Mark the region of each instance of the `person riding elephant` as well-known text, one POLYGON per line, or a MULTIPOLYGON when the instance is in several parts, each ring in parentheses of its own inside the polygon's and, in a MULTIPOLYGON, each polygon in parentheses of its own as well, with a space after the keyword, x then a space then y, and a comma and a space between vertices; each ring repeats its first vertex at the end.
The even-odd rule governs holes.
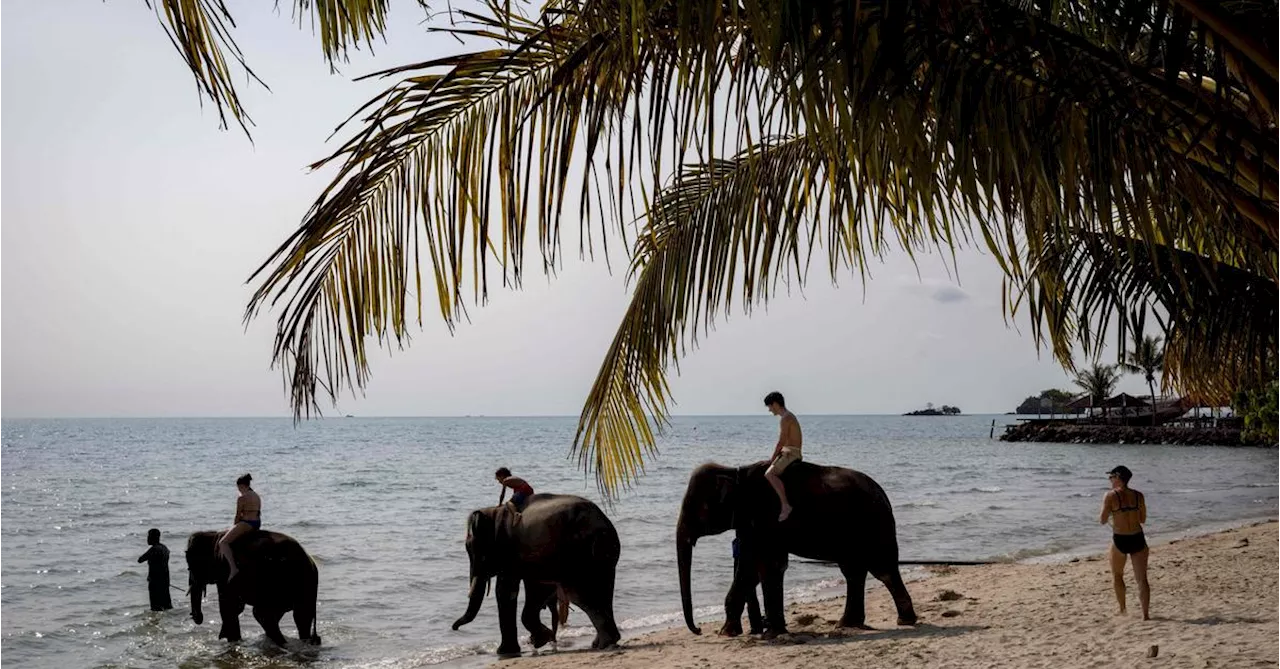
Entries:
POLYGON ((820 466, 801 461, 790 465, 782 476, 793 511, 785 523, 778 522, 780 502, 765 477, 768 461, 737 468, 708 463, 693 470, 683 499, 676 530, 678 568, 683 611, 687 627, 696 634, 702 633, 693 620, 690 575, 693 548, 699 538, 735 529, 740 543, 739 566, 726 601, 726 620, 721 634, 740 635, 743 600, 759 581, 763 591, 766 637, 786 632, 782 598, 783 580, 789 554, 838 564, 847 582, 846 606, 839 625, 847 627, 865 627, 864 586, 868 571, 886 585, 893 597, 901 626, 917 623, 912 601, 899 572, 896 528, 891 505, 882 488, 867 475, 847 468, 820 466))
POLYGON ((318 592, 318 568, 303 547, 294 539, 278 532, 255 530, 229 544, 240 571, 234 580, 230 580, 228 563, 222 557, 219 545, 224 532, 206 531, 193 533, 188 540, 186 551, 193 621, 198 625, 204 621, 201 606, 207 584, 216 584, 222 625, 219 636, 233 642, 241 639, 239 616, 247 604, 253 607, 253 615, 271 641, 283 646, 286 642, 278 624, 286 612, 292 611, 300 639, 318 645, 321 640, 316 631, 316 616, 318 592))
POLYGON ((522 511, 516 511, 510 504, 472 511, 467 520, 466 547, 470 562, 470 585, 468 610, 453 625, 454 631, 473 620, 479 611, 490 579, 496 577, 495 597, 497 601, 501 636, 499 655, 519 654, 515 617, 519 586, 525 584, 525 603, 520 620, 531 634, 531 642, 536 649, 551 641, 554 634, 541 622, 541 610, 554 606, 560 592, 587 615, 597 632, 592 648, 613 647, 621 637, 612 611, 616 568, 620 553, 620 543, 614 526, 597 505, 579 496, 541 493, 528 497, 522 511))

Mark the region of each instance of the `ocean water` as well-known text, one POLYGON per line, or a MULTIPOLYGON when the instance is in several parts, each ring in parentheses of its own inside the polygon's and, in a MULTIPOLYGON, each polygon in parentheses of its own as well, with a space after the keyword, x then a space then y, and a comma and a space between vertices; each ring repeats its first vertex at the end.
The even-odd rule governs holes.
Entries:
MULTIPOLYGON (((366 667, 479 666, 491 661, 499 637, 492 597, 474 622, 454 633, 449 626, 465 609, 468 568, 463 540, 467 512, 496 502, 499 491, 491 472, 504 464, 542 491, 573 493, 597 500, 596 487, 566 458, 576 421, 570 418, 330 419, 294 425, 288 419, 4 420, 2 428, 2 502, 0 592, 3 659, 13 667, 366 667), (148 610, 143 554, 146 529, 158 526, 172 552, 171 582, 185 589, 184 541, 190 532, 227 526, 234 511, 234 478, 249 470, 264 501, 264 526, 293 535, 320 564, 319 647, 272 648, 247 610, 241 619, 245 642, 219 642, 216 598, 206 598, 204 626, 190 622, 188 599, 174 591, 175 610, 156 614, 148 610)), ((903 559, 1013 559, 1106 546, 1110 531, 1095 521, 1109 468, 1123 463, 1135 471, 1134 486, 1146 493, 1150 512, 1148 534, 1161 535, 1276 514, 1278 461, 1275 449, 1156 446, 1009 444, 987 439, 992 416, 931 417, 802 416, 806 460, 859 468, 880 482, 894 504, 903 559)), ((767 457, 776 438, 776 418, 760 417, 678 417, 643 479, 607 510, 623 542, 614 609, 625 637, 680 622, 673 535, 680 498, 692 468, 707 460, 737 465, 767 457)), ((729 534, 700 540, 694 554, 694 601, 703 617, 716 617, 730 578, 729 534)), ((839 572, 830 567, 793 561, 787 577, 788 597, 803 599, 840 591, 839 572)), ((583 614, 574 611, 560 648, 585 647, 593 633, 583 614)), ((296 635, 286 615, 285 636, 296 635)))

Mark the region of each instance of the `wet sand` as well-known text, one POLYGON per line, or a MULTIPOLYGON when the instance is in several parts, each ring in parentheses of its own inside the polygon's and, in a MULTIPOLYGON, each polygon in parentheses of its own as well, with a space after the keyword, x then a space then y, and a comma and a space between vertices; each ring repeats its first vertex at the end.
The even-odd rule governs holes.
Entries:
MULTIPOLYGON (((1131 569, 1127 567, 1128 613, 1120 617, 1105 553, 1062 564, 1009 564, 937 569, 932 577, 908 585, 922 624, 899 628, 888 591, 876 583, 867 595, 867 621, 875 630, 845 630, 835 627, 843 607, 843 598, 787 607, 790 633, 770 642, 748 637, 722 638, 714 634, 721 621, 702 623, 703 635, 697 637, 682 627, 624 640, 618 650, 599 652, 566 648, 501 663, 502 669, 647 669, 652 667, 702 669, 814 669, 818 667, 888 666, 946 668, 1029 667, 1277 667, 1278 638, 1277 524, 1274 520, 1214 534, 1153 545, 1150 559, 1151 621, 1143 621, 1131 569)), ((582 624, 581 614, 575 611, 570 623, 582 624)), ((589 636, 573 640, 578 644, 589 644, 589 636)))

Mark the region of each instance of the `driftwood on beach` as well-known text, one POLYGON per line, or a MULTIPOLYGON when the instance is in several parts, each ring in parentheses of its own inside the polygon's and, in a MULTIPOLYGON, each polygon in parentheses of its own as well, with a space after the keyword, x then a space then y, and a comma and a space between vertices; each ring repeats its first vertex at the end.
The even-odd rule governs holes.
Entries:
POLYGON ((1044 421, 1029 421, 1022 424, 1008 427, 999 440, 1013 442, 1032 442, 1110 444, 1152 444, 1242 446, 1262 446, 1267 444, 1248 437, 1242 429, 1231 427, 1215 427, 1195 428, 1078 424, 1044 421))

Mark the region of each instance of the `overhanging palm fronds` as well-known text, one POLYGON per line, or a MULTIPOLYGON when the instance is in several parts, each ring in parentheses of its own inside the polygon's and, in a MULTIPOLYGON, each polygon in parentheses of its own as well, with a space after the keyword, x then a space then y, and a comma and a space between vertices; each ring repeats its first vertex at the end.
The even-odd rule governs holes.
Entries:
POLYGON ((367 339, 403 344, 414 307, 421 324, 421 303, 410 305, 410 296, 422 297, 422 254, 430 258, 426 290, 435 290, 440 315, 451 327, 465 312, 464 290, 470 281, 476 301, 482 301, 488 289, 490 255, 501 265, 503 281, 520 284, 525 239, 533 221, 546 267, 554 266, 560 213, 571 181, 571 166, 585 164, 575 153, 581 127, 588 126, 586 164, 609 126, 619 120, 622 103, 639 80, 617 52, 617 31, 594 32, 584 24, 549 25, 513 20, 503 24, 469 14, 480 26, 456 31, 501 42, 505 47, 416 64, 379 73, 406 77, 366 105, 364 128, 314 168, 333 162, 341 163, 338 175, 308 213, 302 225, 253 276, 264 278, 245 315, 251 319, 263 306, 283 301, 275 344, 275 361, 283 366, 293 393, 293 408, 297 416, 318 411, 317 388, 334 398, 343 387, 363 387, 367 379, 367 339))
POLYGON ((652 183, 660 183, 662 154, 687 167, 651 205, 634 264, 636 293, 582 414, 575 449, 608 494, 637 473, 669 400, 664 369, 741 285, 744 307, 768 294, 768 279, 791 267, 800 280, 817 239, 825 242, 831 271, 878 255, 894 241, 906 248, 953 247, 978 234, 1003 267, 1038 331, 1063 358, 1074 342, 1098 337, 1110 312, 1137 294, 1169 309, 1168 347, 1170 375, 1207 371, 1178 347, 1227 344, 1243 369, 1274 353, 1274 342, 1253 341, 1274 310, 1258 298, 1276 285, 1276 164, 1274 39, 1244 25, 1275 6, 1249 0, 1206 9, 1195 0, 839 2, 645 3, 634 0, 566 0, 531 22, 492 3, 473 35, 499 41, 499 48, 388 71, 408 78, 371 103, 363 127, 328 160, 343 163, 338 177, 265 267, 249 313, 282 300, 274 354, 289 377, 297 415, 316 409, 316 393, 366 383, 365 339, 403 342, 409 298, 420 296, 418 237, 430 259, 441 314, 450 325, 461 315, 466 280, 482 302, 487 287, 486 254, 499 259, 505 280, 519 283, 524 240, 536 226, 545 270, 554 266, 560 217, 573 165, 585 165, 581 196, 587 201, 598 147, 614 168, 596 201, 621 202, 633 193, 636 155, 650 159, 652 183), (1259 295, 1216 303, 1253 334, 1208 333, 1194 324, 1215 300, 1191 296, 1219 275, 1242 278, 1259 295), (1108 257, 1119 268, 1148 266, 1138 288, 1099 277, 1108 257), (1101 240, 1084 266, 1074 245, 1081 236, 1101 240), (1183 268, 1161 287, 1156 277, 1174 260, 1183 268), (716 139, 742 153, 722 162, 716 139), (586 145, 585 160, 573 156, 574 145, 586 145))
MULTIPOLYGON (((148 7, 153 7, 174 47, 180 53, 195 79, 201 100, 207 97, 217 110, 222 128, 227 126, 228 113, 248 134, 248 126, 252 122, 240 99, 233 77, 237 68, 249 79, 265 86, 264 82, 249 67, 232 34, 236 24, 224 0, 144 0, 148 7)), ((332 66, 340 59, 345 59, 349 47, 369 46, 385 32, 389 0, 296 0, 295 14, 300 25, 310 24, 319 36, 324 57, 332 66)))
POLYGON ((611 495, 641 472, 644 453, 654 450, 654 428, 665 425, 670 397, 666 370, 713 325, 715 318, 733 312, 735 298, 744 314, 776 293, 777 283, 802 286, 815 248, 825 243, 828 265, 833 281, 841 269, 856 267, 865 275, 865 261, 884 252, 890 244, 910 252, 939 247, 937 239, 919 232, 932 226, 946 227, 945 218, 953 208, 941 187, 918 189, 940 198, 935 203, 902 198, 886 175, 912 168, 881 160, 871 144, 859 163, 846 162, 844 151, 830 152, 803 136, 770 139, 730 159, 690 166, 658 196, 637 239, 632 270, 635 291, 590 392, 580 418, 574 448, 584 469, 594 470, 603 493, 611 495))
MULTIPOLYGON (((1120 333, 1142 329, 1132 314, 1144 314, 1148 304, 1155 308, 1166 340, 1161 363, 1171 385, 1203 401, 1225 404, 1234 390, 1276 369, 1279 291, 1266 266, 1242 267, 1186 250, 1157 245, 1150 247, 1132 238, 1080 233, 1040 248, 1030 280, 1008 293, 1011 309, 1027 308, 1037 340, 1051 339, 1058 359, 1071 369, 1071 347, 1078 342, 1090 357, 1098 355, 1113 324, 1120 333)), ((1237 255, 1236 263, 1247 259, 1237 255)))

